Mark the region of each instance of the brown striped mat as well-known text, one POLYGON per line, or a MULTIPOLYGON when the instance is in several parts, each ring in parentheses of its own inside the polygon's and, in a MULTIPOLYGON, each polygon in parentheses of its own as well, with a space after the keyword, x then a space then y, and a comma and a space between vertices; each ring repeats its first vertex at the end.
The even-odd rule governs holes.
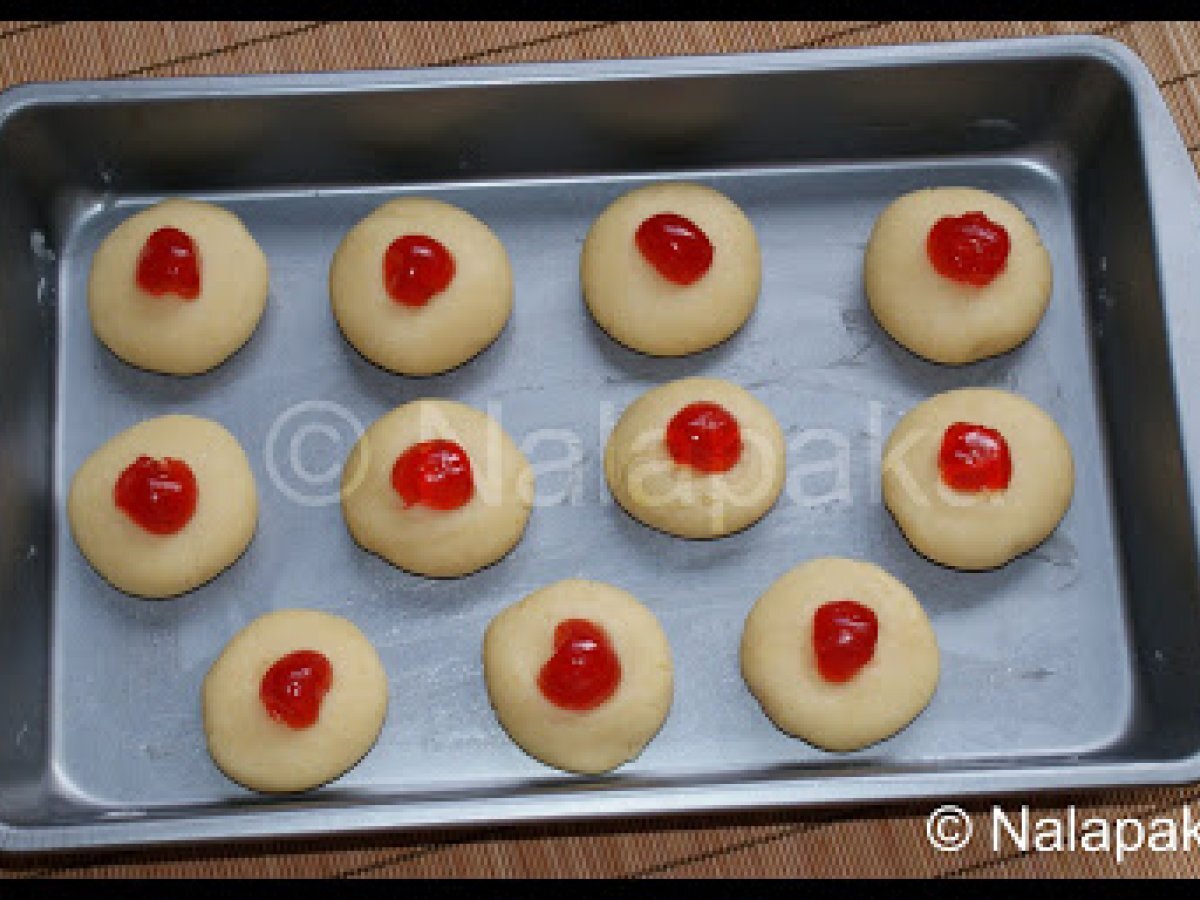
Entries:
MULTIPOLYGON (((1114 852, 1026 852, 977 840, 960 853, 934 852, 925 838, 929 805, 879 811, 815 812, 793 811, 671 819, 628 819, 608 822, 265 843, 0 858, 0 877, 411 877, 671 877, 850 876, 1023 877, 1145 875, 1200 876, 1200 849, 1131 853, 1118 863, 1114 852)), ((740 52, 819 47, 873 45, 1068 33, 1104 34, 1125 43, 1144 59, 1158 81, 1197 166, 1200 162, 1200 25, 1194 22, 435 22, 273 22, 0 22, 0 85, 67 79, 311 71, 740 52)), ((1138 790, 1039 800, 1031 814, 1062 817, 1067 804, 1078 804, 1078 817, 1129 818, 1149 825, 1157 817, 1200 816, 1200 786, 1176 789, 1138 790)), ((966 804, 978 834, 990 831, 990 802, 966 804)))

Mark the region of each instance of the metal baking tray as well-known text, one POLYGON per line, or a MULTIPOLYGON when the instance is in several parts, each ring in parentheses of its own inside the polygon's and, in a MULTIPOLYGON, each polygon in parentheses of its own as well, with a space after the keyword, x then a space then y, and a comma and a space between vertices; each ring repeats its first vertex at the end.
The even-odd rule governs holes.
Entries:
POLYGON ((1200 778, 1200 625, 1195 483, 1200 439, 1200 193, 1194 171, 1151 76, 1131 52, 1106 39, 1064 38, 775 54, 431 70, 26 85, 0 94, 0 849, 18 851, 557 819, 886 801, 1191 781, 1200 778), (895 738, 856 753, 832 755, 780 734, 741 682, 736 655, 743 616, 762 591, 793 564, 826 553, 873 559, 909 584, 929 611, 943 652, 942 684, 927 711, 895 738), (527 757, 504 735, 487 704, 480 664, 481 634, 492 615, 537 587, 573 575, 609 581, 638 594, 660 618, 673 646, 678 685, 666 726, 637 761, 599 779, 560 774, 527 757), (934 566, 910 549, 879 500, 878 464, 881 442, 902 413, 933 393, 966 385, 997 385, 1027 395, 1057 419, 1076 453, 1078 487, 1068 516, 1045 545, 998 571, 971 575, 934 566), (540 472, 537 506, 522 544, 501 563, 469 578, 438 582, 404 574, 353 545, 335 501, 337 472, 358 429, 401 402, 432 394, 488 408, 525 448, 540 472), (390 675, 390 711, 377 747, 343 779, 302 797, 258 797, 228 782, 207 758, 200 719, 199 683, 226 640, 261 612, 299 605, 347 615, 376 643, 390 675), (246 555, 215 582, 171 602, 124 597, 92 572, 73 544, 64 515, 64 492, 77 465, 106 438, 143 418, 180 410, 221 420, 247 448, 260 489, 260 528, 246 555), (1036 334, 1012 354, 960 368, 925 363, 890 341, 870 317, 861 286, 861 254, 875 216, 896 195, 921 186, 974 184, 1010 197, 1035 221, 1054 261, 1054 297, 1036 334), (328 306, 327 265, 344 231, 384 199, 429 194, 464 206, 491 225, 509 249, 515 275, 515 314, 496 345, 444 376, 410 380, 371 367, 340 336, 328 306), (589 319, 579 293, 578 258, 586 228, 607 202, 637 183, 686 178, 717 186, 745 209, 760 235, 765 270, 760 303, 746 327, 726 344, 686 359, 650 359, 617 346, 589 319), (215 372, 187 379, 145 373, 118 362, 92 336, 85 303, 89 258, 103 236, 128 214, 169 194, 205 198, 235 209, 265 249, 272 269, 268 311, 248 345, 215 372), (676 539, 636 524, 612 502, 602 480, 601 449, 618 412, 652 384, 697 373, 732 379, 771 405, 789 437, 789 485, 775 511, 746 532, 710 543, 676 539))

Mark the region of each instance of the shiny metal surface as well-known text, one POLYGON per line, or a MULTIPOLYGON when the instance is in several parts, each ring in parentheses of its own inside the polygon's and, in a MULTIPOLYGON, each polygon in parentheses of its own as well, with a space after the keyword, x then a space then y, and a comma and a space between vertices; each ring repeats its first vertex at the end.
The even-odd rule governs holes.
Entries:
POLYGON ((1191 780, 1200 777, 1200 632, 1193 483, 1200 440, 1198 317, 1200 189, 1153 81, 1131 53, 1101 38, 1066 38, 870 50, 445 70, 23 86, 0 96, 0 685, 0 849, 20 850, 810 804, 842 804, 1191 780), (829 755, 777 733, 742 685, 736 649, 745 612, 769 583, 800 560, 825 553, 871 558, 907 582, 929 610, 943 651, 942 683, 928 711, 896 738, 854 754, 829 755), (565 776, 528 759, 501 731, 488 707, 478 656, 484 627, 495 612, 549 581, 578 575, 632 590, 659 615, 675 652, 677 698, 665 728, 637 761, 602 779, 565 776), (936 567, 911 551, 878 499, 879 447, 899 415, 932 393, 964 385, 1002 386, 1031 398, 1057 419, 1075 449, 1077 496, 1059 531, 1042 547, 999 571, 970 575, 936 567), (331 498, 355 429, 403 401, 425 395, 458 398, 497 415, 539 468, 538 504, 522 544, 500 564, 466 579, 435 582, 407 575, 355 547, 331 498), (258 614, 284 606, 312 606, 352 618, 376 644, 391 677, 391 710, 378 746, 342 780, 299 798, 256 797, 223 779, 204 751, 198 685, 225 641, 258 614), (138 602, 108 587, 77 553, 65 521, 64 494, 76 466, 103 440, 140 419, 176 410, 214 417, 231 429, 249 453, 261 494, 260 530, 246 555, 219 579, 174 602, 138 602), (923 363, 890 341, 869 315, 861 289, 861 254, 876 213, 902 191, 940 184, 973 184, 1012 198, 1037 224, 1056 266, 1052 305, 1035 336, 1011 355, 957 369, 923 363), (428 194, 462 205, 491 225, 510 251, 516 283, 515 315, 496 345, 460 369, 425 380, 396 377, 367 364, 343 340, 329 311, 325 274, 342 234, 378 203, 401 194, 428 194), (637 182, 695 178, 725 191, 747 211, 763 243, 761 304, 744 330, 723 346, 686 359, 653 360, 618 347, 589 320, 578 291, 578 252, 589 224, 607 202, 637 182), (273 272, 267 314, 248 346, 214 372, 185 380, 124 366, 95 341, 86 313, 90 253, 124 216, 171 193, 210 199, 237 211, 265 249, 273 272), (749 388, 774 409, 789 437, 789 486, 775 511, 747 532, 714 543, 679 541, 637 525, 609 499, 599 464, 610 424, 648 386, 694 373, 728 378, 749 388))

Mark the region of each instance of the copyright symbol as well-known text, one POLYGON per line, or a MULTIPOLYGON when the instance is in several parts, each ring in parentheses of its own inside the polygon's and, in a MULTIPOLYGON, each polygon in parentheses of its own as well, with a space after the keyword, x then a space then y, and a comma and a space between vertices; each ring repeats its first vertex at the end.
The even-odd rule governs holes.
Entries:
POLYGON ((956 805, 948 804, 935 809, 928 817, 926 823, 926 834, 931 847, 942 852, 958 852, 965 848, 971 839, 973 828, 972 822, 967 812, 956 805))
POLYGON ((264 449, 266 467, 273 485, 290 499, 303 506, 324 506, 339 502, 341 493, 342 460, 364 432, 362 424, 354 414, 338 403, 322 400, 309 400, 293 405, 276 417, 268 433, 264 449), (336 458, 322 468, 309 467, 314 456, 328 457, 332 446, 336 458))

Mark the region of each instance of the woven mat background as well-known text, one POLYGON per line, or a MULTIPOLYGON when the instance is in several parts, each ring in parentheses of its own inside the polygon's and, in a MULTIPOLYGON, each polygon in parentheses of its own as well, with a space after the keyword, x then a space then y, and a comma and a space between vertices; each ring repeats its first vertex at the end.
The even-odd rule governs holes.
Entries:
MULTIPOLYGON (((1200 851, 1131 854, 1119 865, 1111 853, 992 851, 987 840, 978 839, 962 853, 936 853, 925 840, 925 821, 930 805, 881 811, 783 812, 460 831, 251 844, 0 858, 0 878, 25 877, 526 877, 887 876, 1018 877, 1146 875, 1192 877, 1200 876, 1200 851)), ((1196 165, 1200 169, 1200 24, 1193 22, 405 22, 0 22, 0 88, 27 81, 303 71, 654 56, 909 43, 1067 33, 1103 34, 1123 42, 1141 56, 1156 77, 1196 165)), ((1032 815, 1061 815, 1067 803, 1078 805, 1080 823, 1086 816, 1182 819, 1184 808, 1200 801, 1200 785, 1185 788, 1114 792, 1040 800, 1032 815)), ((969 804, 977 835, 989 833, 989 802, 969 804)))

